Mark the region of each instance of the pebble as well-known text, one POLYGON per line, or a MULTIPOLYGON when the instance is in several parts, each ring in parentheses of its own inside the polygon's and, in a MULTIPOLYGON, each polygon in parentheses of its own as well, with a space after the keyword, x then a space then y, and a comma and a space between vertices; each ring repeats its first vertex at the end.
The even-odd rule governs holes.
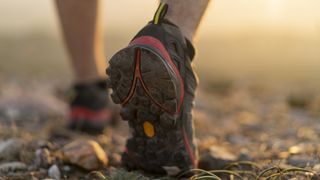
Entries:
POLYGON ((302 168, 304 168, 308 166, 313 166, 318 163, 316 161, 317 158, 315 158, 308 156, 300 156, 294 155, 296 156, 292 156, 287 159, 288 164, 290 164, 290 165, 302 168))
POLYGON ((70 143, 66 145, 62 148, 62 151, 64 158, 65 161, 71 164, 73 164, 83 168, 87 170, 95 170, 105 166, 108 164, 108 159, 105 153, 105 152, 97 142, 92 140, 77 140, 75 141, 70 143))
POLYGON ((64 168, 62 168, 64 172, 70 172, 72 169, 70 166, 66 165, 64 166, 62 167, 64 168))
POLYGON ((320 172, 320 164, 317 164, 313 166, 313 170, 317 172, 320 172))
POLYGON ((59 169, 57 165, 55 165, 55 164, 51 166, 48 170, 48 175, 49 177, 54 179, 56 180, 60 180, 61 178, 61 174, 59 169))
POLYGON ((42 148, 53 149, 54 147, 54 146, 51 142, 44 140, 39 140, 37 143, 40 148, 42 148))
POLYGON ((21 149, 24 147, 25 143, 22 139, 14 138, 1 142, 0 143, 0 162, 2 161, 6 162, 19 160, 20 156, 21 149))
POLYGON ((289 152, 292 154, 298 154, 302 152, 302 150, 300 146, 296 145, 295 146, 291 146, 289 149, 289 152))
POLYGON ((242 149, 241 148, 240 153, 238 157, 238 160, 241 161, 252 161, 252 158, 249 151, 246 149, 242 149))
POLYGON ((209 151, 203 154, 200 158, 199 163, 199 167, 200 169, 209 170, 215 170, 224 168, 227 165, 233 162, 237 161, 238 157, 233 154, 226 149, 221 147, 215 146, 211 146, 209 149, 209 151))
POLYGON ((27 169, 27 168, 26 164, 25 164, 21 162, 10 162, 6 163, 0 164, 0 174, 6 174, 12 172, 22 171, 26 171, 27 169))
POLYGON ((42 149, 37 149, 35 153, 36 157, 35 162, 38 167, 43 167, 47 168, 51 166, 49 165, 52 165, 54 161, 54 159, 51 155, 50 151, 46 148, 40 148, 42 149))

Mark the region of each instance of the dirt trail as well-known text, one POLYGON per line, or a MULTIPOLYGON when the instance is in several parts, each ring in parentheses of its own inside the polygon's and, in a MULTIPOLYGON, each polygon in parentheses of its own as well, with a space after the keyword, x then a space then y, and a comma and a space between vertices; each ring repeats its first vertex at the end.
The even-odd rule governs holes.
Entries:
MULTIPOLYGON (((320 116, 320 95, 315 92, 306 92, 298 90, 293 95, 288 88, 254 84, 246 84, 242 82, 234 82, 227 84, 209 83, 208 87, 202 87, 198 92, 195 111, 195 122, 197 142, 199 146, 200 162, 201 167, 209 169, 222 168, 228 163, 235 161, 248 161, 256 163, 260 168, 274 166, 281 168, 298 167, 313 171, 320 172, 320 162, 319 158, 320 146, 320 125, 318 121, 320 116)), ((25 83, 3 82, 1 86, 0 97, 0 152, 3 143, 18 137, 23 142, 17 151, 18 155, 9 160, 0 158, 0 177, 9 177, 13 179, 53 177, 58 174, 53 164, 57 165, 60 177, 68 179, 90 178, 92 174, 85 170, 65 162, 59 153, 63 146, 77 139, 91 139, 98 142, 106 154, 110 164, 102 172, 101 176, 110 175, 119 167, 120 155, 123 149, 128 130, 126 123, 121 121, 114 127, 107 128, 104 134, 96 137, 69 131, 64 128, 65 115, 67 111, 67 106, 63 99, 63 90, 57 90, 58 83, 51 84, 42 82, 25 83), (48 149, 54 159, 47 167, 36 164, 38 156, 35 152, 42 148, 48 149), (18 162, 24 164, 13 164, 11 168, 5 169, 9 162, 18 162)), ((303 173, 299 177, 297 173, 293 173, 290 177, 296 176, 301 178, 308 177, 303 173)), ((94 174, 95 177, 100 175, 94 174)))

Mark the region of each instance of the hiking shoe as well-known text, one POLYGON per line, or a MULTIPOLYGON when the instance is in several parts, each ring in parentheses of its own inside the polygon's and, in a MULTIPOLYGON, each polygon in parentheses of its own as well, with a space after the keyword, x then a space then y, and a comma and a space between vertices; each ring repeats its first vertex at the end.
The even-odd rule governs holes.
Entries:
POLYGON ((112 112, 108 104, 108 95, 105 81, 97 81, 99 82, 94 82, 90 84, 76 84, 71 90, 69 94, 69 105, 70 103, 69 122, 68 127, 73 130, 82 131, 91 134, 98 134, 102 133, 104 129, 108 122, 112 121, 112 112))
POLYGON ((141 169, 147 172, 171 175, 175 175, 179 173, 196 167, 196 148, 193 136, 193 123, 191 110, 193 106, 194 94, 197 83, 195 75, 191 67, 191 60, 194 56, 194 50, 190 42, 184 38, 178 27, 164 19, 165 14, 168 7, 166 4, 160 4, 153 21, 146 25, 133 39, 127 47, 121 50, 114 55, 109 62, 110 66, 107 70, 109 77, 108 83, 112 91, 111 98, 117 104, 121 104, 122 108, 120 114, 124 120, 128 120, 130 131, 132 136, 127 140, 126 149, 122 156, 122 163, 129 169, 141 169))

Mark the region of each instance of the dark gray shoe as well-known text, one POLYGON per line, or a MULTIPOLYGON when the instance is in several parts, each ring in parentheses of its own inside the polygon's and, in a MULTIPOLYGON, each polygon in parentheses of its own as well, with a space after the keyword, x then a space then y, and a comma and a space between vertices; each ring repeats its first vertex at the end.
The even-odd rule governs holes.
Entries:
POLYGON ((109 77, 108 83, 112 90, 111 98, 116 103, 122 105, 121 115, 124 120, 128 120, 132 136, 127 140, 126 149, 122 157, 122 161, 125 166, 130 169, 141 169, 147 172, 172 175, 176 175, 182 172, 196 167, 197 158, 196 147, 194 142, 193 131, 192 110, 194 99, 194 95, 197 84, 196 78, 191 66, 191 61, 194 56, 194 50, 190 42, 184 38, 178 27, 169 22, 164 19, 167 5, 161 4, 155 16, 154 20, 144 27, 134 38, 127 47, 121 50, 114 55, 109 62, 110 66, 107 70, 109 77))
POLYGON ((91 134, 101 134, 106 126, 107 125, 113 123, 115 119, 114 113, 108 102, 108 94, 107 92, 106 81, 98 81, 86 84, 78 84, 74 85, 72 89, 69 92, 69 102, 70 110, 68 116, 68 128, 75 130, 80 131, 91 134))

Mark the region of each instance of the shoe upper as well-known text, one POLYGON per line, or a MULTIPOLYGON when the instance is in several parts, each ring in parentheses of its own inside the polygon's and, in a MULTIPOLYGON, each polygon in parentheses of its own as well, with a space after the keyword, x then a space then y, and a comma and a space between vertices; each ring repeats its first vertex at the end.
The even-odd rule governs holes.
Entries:
POLYGON ((108 104, 108 95, 107 91, 106 82, 104 81, 98 81, 93 83, 85 84, 75 84, 71 90, 69 94, 69 101, 71 108, 76 107, 82 107, 87 108, 93 110, 100 110, 105 108, 108 104))
POLYGON ((70 107, 68 127, 71 129, 82 131, 92 134, 98 134, 102 133, 104 128, 112 119, 112 113, 110 108, 108 105, 108 95, 105 81, 99 81, 86 84, 77 84, 73 86, 69 93, 69 105, 70 107))

